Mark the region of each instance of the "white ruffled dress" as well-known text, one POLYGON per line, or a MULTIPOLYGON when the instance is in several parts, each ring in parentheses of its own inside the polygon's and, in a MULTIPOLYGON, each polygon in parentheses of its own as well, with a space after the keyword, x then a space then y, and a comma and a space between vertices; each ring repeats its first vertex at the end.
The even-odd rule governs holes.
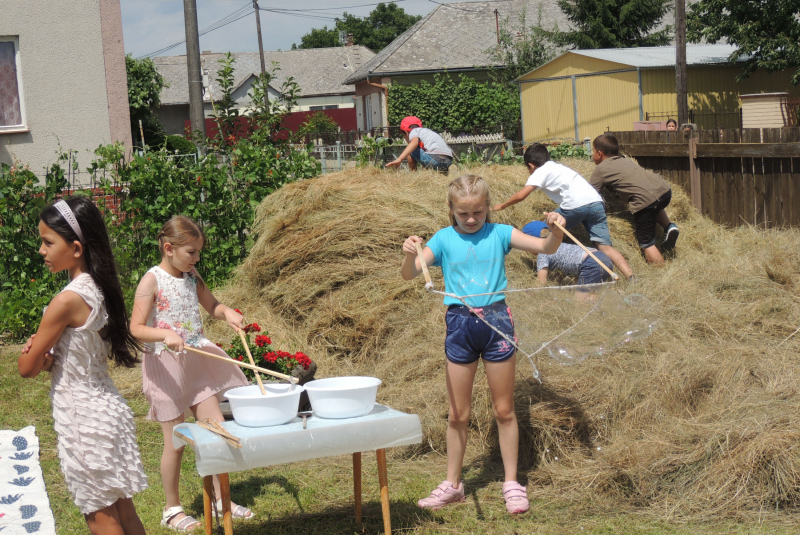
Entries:
POLYGON ((89 274, 84 273, 75 278, 63 291, 71 291, 79 295, 92 310, 83 327, 65 329, 53 350, 55 358, 51 373, 52 379, 51 396, 55 429, 58 435, 58 455, 67 486, 81 512, 86 515, 114 504, 119 498, 129 498, 148 487, 137 444, 133 413, 109 376, 109 361, 110 343, 102 339, 99 332, 107 323, 108 317, 103 296, 89 274))

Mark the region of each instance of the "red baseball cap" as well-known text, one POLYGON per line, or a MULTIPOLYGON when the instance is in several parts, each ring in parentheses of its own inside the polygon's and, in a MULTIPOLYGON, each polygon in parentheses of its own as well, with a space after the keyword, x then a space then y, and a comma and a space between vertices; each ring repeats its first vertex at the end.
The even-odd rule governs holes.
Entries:
POLYGON ((407 116, 402 120, 400 124, 400 128, 402 131, 409 132, 411 131, 411 126, 414 125, 422 126, 422 121, 418 118, 414 116, 407 116))

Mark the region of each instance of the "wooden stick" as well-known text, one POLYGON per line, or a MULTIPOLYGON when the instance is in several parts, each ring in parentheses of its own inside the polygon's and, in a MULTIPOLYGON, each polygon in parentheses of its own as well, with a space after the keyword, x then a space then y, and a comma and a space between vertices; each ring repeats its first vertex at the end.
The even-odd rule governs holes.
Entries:
POLYGON ((210 418, 206 418, 202 422, 213 427, 218 430, 219 434, 221 434, 238 442, 240 439, 234 435, 233 435, 226 429, 216 420, 210 418))
POLYGON ((184 346, 184 350, 188 350, 208 357, 213 358, 237 365, 238 366, 274 376, 283 379, 288 380, 294 383, 298 380, 293 377, 277 372, 259 367, 235 360, 229 357, 225 357, 197 349, 190 346, 184 346))
MULTIPOLYGON (((251 353, 248 342, 243 329, 236 329, 239 335, 248 357, 251 365, 255 366, 255 362, 251 353)), ((266 395, 267 393, 264 387, 259 374, 256 371, 254 374, 262 394, 262 395, 266 395)))
POLYGON ((577 245, 593 259, 607 272, 609 273, 613 280, 618 280, 619 276, 610 269, 602 262, 587 248, 568 231, 562 226, 558 222, 553 222, 555 226, 559 228, 566 235, 574 241, 576 245, 577 245))
POLYGON ((194 422, 201 427, 221 437, 231 446, 238 449, 242 447, 238 438, 234 437, 228 433, 224 434, 219 431, 213 426, 201 421, 194 422))
POLYGON ((422 245, 418 242, 415 243, 418 256, 426 283, 425 286, 426 289, 433 289, 434 287, 429 273, 427 264, 425 259, 423 253, 422 245))
POLYGON ((180 431, 174 430, 174 434, 191 445, 193 447, 195 447, 195 443, 194 440, 193 440, 182 433, 180 431))

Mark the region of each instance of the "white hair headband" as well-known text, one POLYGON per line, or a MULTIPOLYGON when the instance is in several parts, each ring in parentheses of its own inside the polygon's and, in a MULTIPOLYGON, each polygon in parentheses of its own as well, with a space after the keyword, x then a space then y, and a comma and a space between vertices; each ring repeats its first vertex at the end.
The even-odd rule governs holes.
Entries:
POLYGON ((78 237, 80 242, 84 245, 85 241, 78 222, 74 214, 68 204, 63 199, 54 204, 54 206, 60 213, 70 226, 78 237))

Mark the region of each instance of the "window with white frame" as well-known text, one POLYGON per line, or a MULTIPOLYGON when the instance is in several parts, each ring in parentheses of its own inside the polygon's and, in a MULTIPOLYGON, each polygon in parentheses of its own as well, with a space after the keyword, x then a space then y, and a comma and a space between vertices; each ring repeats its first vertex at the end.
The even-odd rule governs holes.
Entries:
POLYGON ((26 128, 22 90, 22 81, 20 69, 19 37, 6 37, 0 36, 0 133, 7 131, 16 131, 26 128))

